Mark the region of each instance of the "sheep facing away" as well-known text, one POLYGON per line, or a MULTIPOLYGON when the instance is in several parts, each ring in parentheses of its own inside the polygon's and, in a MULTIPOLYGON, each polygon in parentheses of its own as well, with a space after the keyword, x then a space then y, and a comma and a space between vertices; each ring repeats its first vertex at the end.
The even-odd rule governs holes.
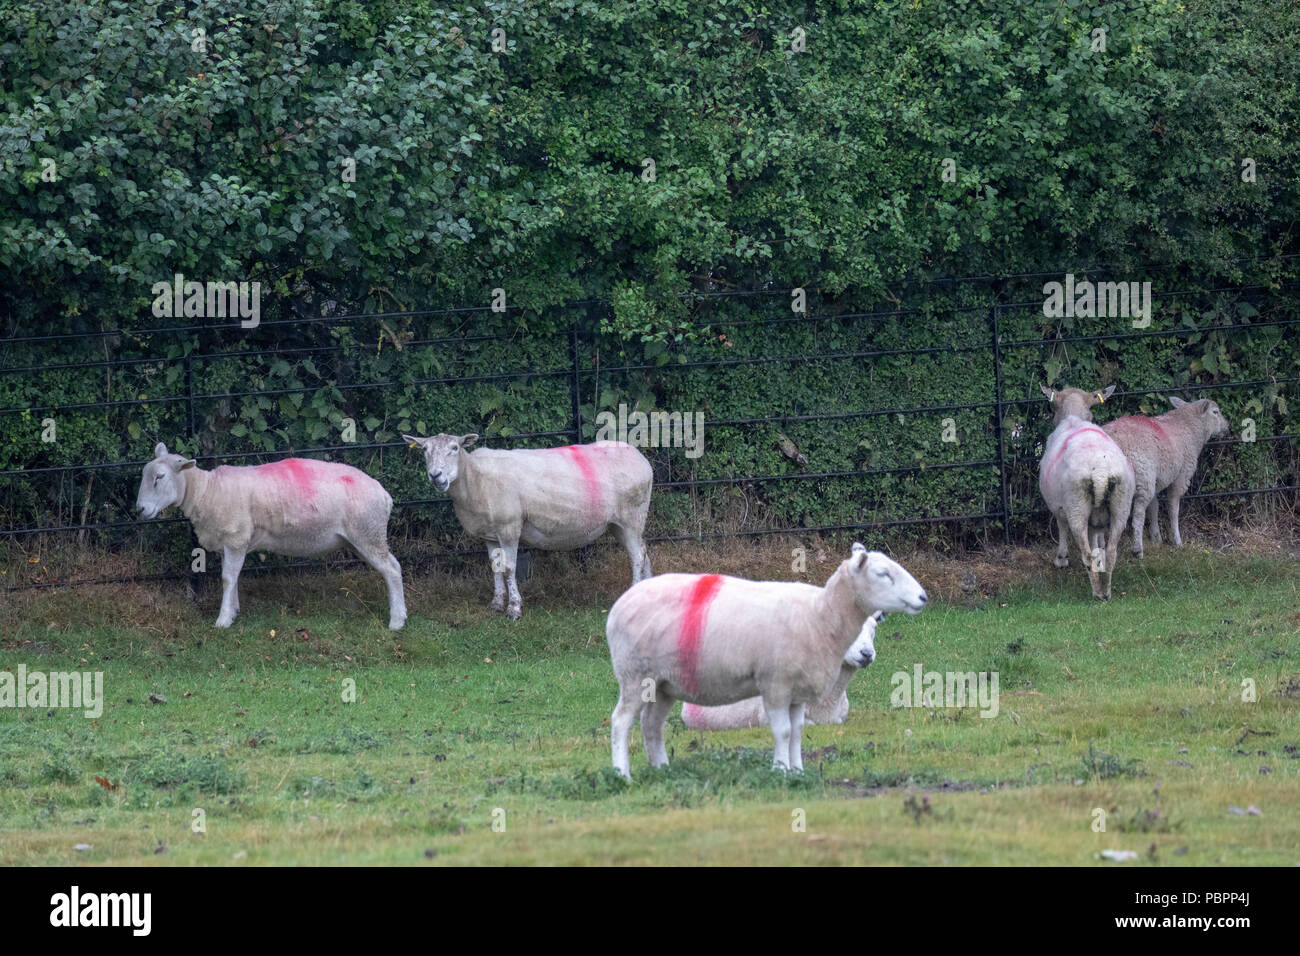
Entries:
POLYGON ((319 557, 349 545, 384 578, 388 590, 391 630, 401 629, 407 619, 400 565, 387 547, 387 525, 392 505, 391 497, 379 482, 358 469, 339 463, 292 458, 257 466, 222 466, 208 472, 197 467, 195 461, 169 452, 163 442, 154 447, 155 459, 145 465, 135 507, 142 518, 152 519, 176 504, 190 521, 203 549, 222 552, 223 597, 216 627, 230 627, 239 609, 237 583, 247 552, 264 551, 294 557, 319 557))
POLYGON ((440 434, 430 437, 402 436, 423 450, 428 478, 440 492, 450 493, 456 515, 466 532, 486 542, 494 576, 494 594, 491 607, 517 620, 521 615, 522 601, 515 576, 519 543, 539 550, 571 550, 589 545, 614 527, 631 560, 633 584, 651 575, 650 563, 643 536, 653 483, 653 468, 636 447, 612 440, 550 449, 486 450, 468 451, 479 436, 440 434))
MULTIPOLYGON (((866 619, 858 636, 843 657, 839 672, 830 690, 817 702, 808 706, 804 724, 841 724, 846 719, 849 709, 847 687, 859 670, 870 665, 875 660, 874 637, 877 626, 884 618, 884 612, 876 611, 866 619)), ((710 707, 683 702, 682 718, 687 728, 702 730, 723 730, 749 728, 768 725, 770 721, 761 697, 756 696, 732 704, 710 707)))
POLYGON ((884 555, 856 544, 823 587, 793 582, 758 582, 714 574, 666 574, 639 582, 623 594, 610 610, 605 631, 621 696, 610 720, 613 767, 629 780, 628 734, 639 715, 646 752, 652 767, 668 763, 662 731, 675 700, 708 706, 727 704, 760 695, 774 736, 774 768, 802 769, 802 731, 807 708, 822 699, 835 680, 844 657, 874 610, 918 613, 927 605, 927 593, 904 568, 884 555))
POLYGON ((1060 540, 1054 564, 1063 568, 1068 566, 1069 541, 1072 534, 1088 571, 1094 597, 1105 600, 1111 596, 1111 577, 1116 563, 1118 544, 1132 506, 1135 483, 1133 468, 1117 444, 1101 429, 1074 415, 1069 415, 1060 422, 1048 438, 1040 465, 1040 492, 1057 520, 1060 540))
POLYGON ((1129 416, 1111 421, 1102 428, 1120 447, 1133 467, 1136 482, 1132 508, 1133 554, 1143 557, 1143 524, 1154 543, 1161 543, 1158 519, 1158 493, 1167 490, 1168 517, 1172 542, 1177 547, 1183 546, 1179 524, 1180 502, 1189 487, 1204 445, 1213 437, 1228 432, 1228 425, 1216 403, 1207 399, 1190 403, 1170 395, 1174 409, 1157 417, 1129 416))

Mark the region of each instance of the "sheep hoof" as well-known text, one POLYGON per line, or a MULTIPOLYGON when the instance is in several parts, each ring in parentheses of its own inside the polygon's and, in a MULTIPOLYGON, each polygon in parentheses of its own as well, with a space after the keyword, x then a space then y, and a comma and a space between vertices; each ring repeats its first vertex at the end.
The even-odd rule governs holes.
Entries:
POLYGON ((402 629, 406 621, 405 617, 398 619, 390 620, 389 629, 394 631, 402 629))
POLYGON ((504 599, 494 599, 490 605, 491 609, 498 612, 503 612, 505 609, 505 604, 504 599))
POLYGON ((518 621, 521 617, 521 608, 518 606, 510 606, 506 612, 508 619, 518 621))
POLYGON ((1054 565, 1058 568, 1064 568, 1068 567, 1068 558, 1062 558, 1058 556, 1054 560, 1054 565))
POLYGON ((215 623, 215 627, 222 628, 229 628, 233 622, 233 617, 229 619, 221 618, 219 617, 215 623))

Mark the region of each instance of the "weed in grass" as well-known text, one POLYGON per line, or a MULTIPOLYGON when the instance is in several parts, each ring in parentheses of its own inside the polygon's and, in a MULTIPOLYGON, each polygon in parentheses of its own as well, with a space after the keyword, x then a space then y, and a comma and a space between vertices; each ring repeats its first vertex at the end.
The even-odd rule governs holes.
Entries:
POLYGON ((375 749, 381 746, 381 741, 374 733, 346 725, 328 736, 309 739, 293 752, 304 754, 308 753, 349 754, 375 749))
POLYGON ((384 787, 367 771, 361 768, 351 780, 338 781, 320 776, 296 777, 289 784, 284 793, 291 798, 316 799, 342 799, 355 802, 375 799, 384 793, 384 787))
POLYGON ((998 673, 1000 687, 1032 687, 1036 681, 1041 681, 1041 667, 1039 659, 1031 653, 1031 649, 1026 638, 1021 637, 1005 645, 1004 651, 996 655, 985 669, 990 673, 998 673))
POLYGON ((173 752, 164 752, 147 758, 127 771, 127 782, 188 794, 193 793, 228 794, 241 788, 244 783, 242 775, 230 769, 223 759, 207 756, 189 756, 173 752))
POLYGON ((584 768, 572 774, 563 773, 544 776, 532 776, 525 772, 508 777, 489 780, 486 792, 491 795, 501 792, 540 795, 549 799, 600 800, 622 792, 628 788, 628 782, 611 767, 607 766, 595 771, 584 768))
POLYGON ((45 782, 74 783, 81 779, 81 772, 69 755, 61 751, 55 751, 47 756, 42 765, 39 772, 39 779, 45 782))
POLYGON ((1118 831, 1124 833, 1165 833, 1176 832, 1181 824, 1175 823, 1159 809, 1151 810, 1139 809, 1126 819, 1121 819, 1115 824, 1118 831))
POLYGON ((1080 758, 1085 776, 1101 779, 1125 776, 1142 776, 1146 774, 1137 767, 1141 760, 1126 760, 1109 753, 1095 751, 1094 742, 1090 740, 1088 753, 1080 758))

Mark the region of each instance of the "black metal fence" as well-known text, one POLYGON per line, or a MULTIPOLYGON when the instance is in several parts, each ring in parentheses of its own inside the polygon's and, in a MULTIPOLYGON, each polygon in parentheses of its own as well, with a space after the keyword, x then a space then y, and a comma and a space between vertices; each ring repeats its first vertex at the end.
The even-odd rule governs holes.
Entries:
MULTIPOLYGON (((50 559, 51 542, 75 540, 115 552, 160 550, 155 530, 184 522, 180 516, 141 523, 129 517, 137 480, 157 436, 169 436, 202 465, 252 463, 292 454, 345 458, 366 468, 394 491, 396 525, 439 544, 422 556, 434 561, 481 551, 457 535, 446 497, 431 497, 400 431, 482 431, 498 447, 592 440, 598 414, 628 404, 702 411, 714 451, 692 461, 678 449, 646 449, 657 469, 652 541, 850 532, 887 543, 886 529, 927 528, 947 538, 1011 541, 1044 533, 1046 513, 1036 495, 1037 450, 1049 424, 1038 384, 1121 385, 1109 403, 1130 414, 1164 395, 1216 398, 1229 420, 1260 426, 1246 443, 1238 432, 1212 442, 1189 499, 1272 499, 1294 508, 1300 435, 1291 424, 1287 388, 1300 381, 1300 318, 1293 256, 1274 261, 1265 281, 1190 285, 1152 293, 1157 309, 1149 328, 1122 316, 1045 319, 1041 282, 1062 279, 1062 273, 967 277, 894 290, 892 308, 854 309, 852 296, 810 297, 807 313, 790 312, 791 289, 703 293, 690 298, 691 324, 706 331, 681 343, 642 343, 608 327, 614 318, 607 302, 570 303, 524 334, 509 326, 460 334, 497 318, 490 307, 277 318, 248 331, 234 321, 168 324, 0 337, 0 433, 10 436, 0 480, 0 563, 8 589, 185 577, 184 569, 67 578, 50 559), (355 441, 317 437, 342 414, 358 431, 355 441), (104 398, 83 397, 102 374, 104 398), (33 439, 48 424, 67 438, 33 439), (1249 444, 1250 462, 1224 457, 1249 444)), ((171 530, 172 560, 188 552, 191 535, 171 530)), ((267 568, 310 566, 315 562, 269 562, 267 568)))

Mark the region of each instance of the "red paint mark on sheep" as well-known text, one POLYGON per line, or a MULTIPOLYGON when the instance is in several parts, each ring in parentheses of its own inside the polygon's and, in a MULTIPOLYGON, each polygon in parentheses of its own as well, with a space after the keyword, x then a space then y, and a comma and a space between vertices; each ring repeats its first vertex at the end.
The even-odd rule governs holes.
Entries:
POLYGON ((290 483, 307 501, 315 497, 316 481, 318 477, 318 463, 313 460, 292 458, 260 466, 259 469, 281 480, 290 483))
POLYGON ((690 694, 698 693, 698 659, 709 608, 720 590, 722 577, 716 574, 699 576, 688 592, 677 643, 677 650, 683 688, 690 694))
POLYGON ((590 459, 588 447, 571 445, 561 447, 555 450, 563 453, 575 464, 582 476, 586 489, 587 497, 594 511, 602 511, 604 506, 601 481, 593 464, 590 459))
POLYGON ((1132 422, 1142 424, 1154 429, 1159 437, 1164 440, 1168 440, 1168 435, 1158 421, 1145 416, 1127 416, 1116 420, 1111 424, 1113 425, 1122 422, 1132 422))
POLYGON ((1047 468, 1044 473, 1044 481, 1049 480, 1052 471, 1064 454, 1070 443, 1077 436, 1088 433, 1094 433, 1100 435, 1109 440, 1109 436, 1104 432, 1096 428, 1080 428, 1073 432, 1063 441, 1061 446, 1047 468))

